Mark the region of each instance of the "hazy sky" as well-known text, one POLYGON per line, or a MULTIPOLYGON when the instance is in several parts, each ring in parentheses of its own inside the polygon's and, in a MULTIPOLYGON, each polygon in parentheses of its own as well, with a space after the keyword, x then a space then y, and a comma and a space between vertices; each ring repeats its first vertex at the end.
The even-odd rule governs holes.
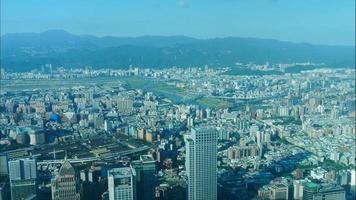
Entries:
POLYGON ((164 35, 185 35, 200 38, 223 37, 229 36, 248 37, 270 38, 289 41, 323 44, 334 44, 355 45, 355 0, 42 0, 1 0, 1 35, 16 32, 40 32, 51 29, 62 29, 75 34, 88 34, 100 36, 108 35, 117 36, 164 35))

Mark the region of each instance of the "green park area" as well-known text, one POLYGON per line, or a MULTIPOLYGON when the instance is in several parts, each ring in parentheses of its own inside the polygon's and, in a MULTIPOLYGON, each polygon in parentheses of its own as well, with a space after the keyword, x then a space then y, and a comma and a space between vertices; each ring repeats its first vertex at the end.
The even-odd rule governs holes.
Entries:
POLYGON ((293 117, 277 117, 273 119, 277 121, 273 123, 275 124, 273 125, 291 125, 289 124, 301 125, 302 123, 300 119, 296 119, 293 117))
POLYGON ((323 163, 322 163, 324 167, 330 168, 336 170, 336 171, 350 169, 348 168, 352 168, 353 167, 349 167, 342 163, 333 161, 334 160, 326 159, 325 159, 323 163))
POLYGON ((168 99, 175 103, 189 103, 198 104, 204 107, 215 108, 227 108, 232 106, 232 103, 225 100, 214 97, 205 97, 194 94, 182 88, 175 87, 174 85, 167 84, 167 82, 160 80, 147 77, 138 77, 133 76, 129 77, 102 77, 84 78, 70 79, 30 80, 22 80, 18 81, 4 80, 1 81, 2 87, 7 91, 20 91, 40 89, 69 88, 79 86, 94 86, 92 85, 100 86, 117 86, 121 83, 126 83, 126 87, 129 89, 141 89, 145 91, 150 91, 157 95, 168 99))
POLYGON ((203 107, 216 108, 226 108, 231 107, 232 104, 231 103, 221 99, 212 97, 203 97, 196 100, 196 102, 200 105, 205 106, 203 107))

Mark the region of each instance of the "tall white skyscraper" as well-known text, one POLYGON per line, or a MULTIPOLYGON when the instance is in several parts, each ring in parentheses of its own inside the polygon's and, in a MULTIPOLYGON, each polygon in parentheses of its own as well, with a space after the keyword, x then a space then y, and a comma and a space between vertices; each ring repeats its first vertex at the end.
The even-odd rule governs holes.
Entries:
POLYGON ((217 200, 217 132, 215 128, 210 126, 200 126, 202 127, 193 128, 189 134, 185 135, 186 151, 186 171, 188 179, 188 200, 217 200))
POLYGON ((115 168, 108 171, 108 182, 109 200, 135 200, 136 198, 136 183, 135 178, 136 174, 135 169, 134 169, 130 167, 123 167, 121 168, 115 168))

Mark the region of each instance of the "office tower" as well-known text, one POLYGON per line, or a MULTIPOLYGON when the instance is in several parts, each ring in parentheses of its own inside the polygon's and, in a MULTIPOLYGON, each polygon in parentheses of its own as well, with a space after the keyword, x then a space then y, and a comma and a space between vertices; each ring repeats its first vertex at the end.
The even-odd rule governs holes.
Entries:
POLYGON ((70 164, 68 160, 66 160, 62 165, 57 176, 51 181, 52 183, 52 200, 78 200, 80 199, 80 195, 78 185, 76 180, 75 171, 71 164, 70 164))
POLYGON ((4 176, 8 175, 8 158, 6 153, 0 153, 0 176, 4 176))
POLYGON ((12 200, 24 199, 28 199, 35 198, 37 195, 37 190, 36 181, 37 175, 36 160, 28 158, 24 159, 12 160, 8 162, 10 183, 11 195, 12 200))
POLYGON ((148 155, 142 155, 141 157, 140 155, 140 160, 133 161, 131 164, 133 168, 134 168, 136 172, 137 194, 137 199, 142 200, 149 200, 153 199, 155 195, 156 177, 155 178, 156 170, 156 166, 155 161, 152 156, 148 155))
POLYGON ((345 200, 346 198, 345 189, 338 185, 328 184, 326 185, 322 185, 320 189, 318 191, 314 196, 313 200, 345 200))
POLYGON ((217 200, 217 174, 216 170, 217 166, 217 132, 214 127, 204 126, 200 126, 202 127, 193 128, 189 134, 185 135, 186 151, 186 160, 185 162, 188 181, 188 200, 217 200))
POLYGON ((276 184, 271 187, 271 199, 288 199, 289 194, 288 185, 282 184, 276 184))
POLYGON ((135 170, 131 167, 123 167, 121 168, 115 168, 108 171, 108 182, 109 200, 136 200, 136 185, 135 178, 136 174, 135 170))
POLYGON ((315 194, 316 194, 318 190, 319 185, 315 183, 311 182, 309 182, 305 184, 303 190, 303 200, 313 200, 314 193, 315 194))
POLYGON ((321 185, 310 182, 305 184, 303 192, 303 200, 333 200, 335 199, 340 200, 344 200, 346 199, 345 192, 344 188, 338 185, 330 184, 321 184, 321 185))
POLYGON ((294 180, 293 183, 293 188, 294 190, 293 195, 293 199, 298 200, 302 200, 303 198, 303 192, 304 184, 307 182, 304 180, 294 180))
POLYGON ((352 171, 351 169, 351 179, 350 182, 351 180, 350 186, 351 184, 351 191, 354 193, 356 193, 356 172, 354 168, 352 171))

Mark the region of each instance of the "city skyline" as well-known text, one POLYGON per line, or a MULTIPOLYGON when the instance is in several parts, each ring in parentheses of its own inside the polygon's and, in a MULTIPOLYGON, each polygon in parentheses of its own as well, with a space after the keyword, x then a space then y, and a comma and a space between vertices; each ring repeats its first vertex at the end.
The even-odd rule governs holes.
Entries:
POLYGON ((85 0, 1 0, 0 36, 0 200, 267 200, 356 200, 356 137, 355 0, 144 0, 85 0))

